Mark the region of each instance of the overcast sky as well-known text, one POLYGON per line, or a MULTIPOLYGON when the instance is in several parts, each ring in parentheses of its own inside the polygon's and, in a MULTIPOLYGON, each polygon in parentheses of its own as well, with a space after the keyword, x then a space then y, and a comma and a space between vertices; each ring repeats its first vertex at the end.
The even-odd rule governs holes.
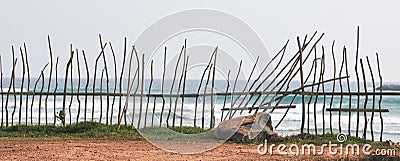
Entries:
POLYGON ((11 44, 17 48, 26 42, 29 50, 29 62, 31 66, 32 75, 38 75, 41 69, 49 60, 47 46, 47 35, 51 36, 55 57, 60 56, 60 69, 63 70, 68 56, 69 44, 73 43, 74 48, 84 49, 88 57, 89 68, 93 68, 95 59, 99 51, 98 33, 102 34, 105 41, 112 41, 113 46, 117 53, 117 63, 122 63, 122 54, 123 38, 128 36, 128 42, 133 43, 138 36, 150 25, 163 17, 180 11, 197 8, 212 9, 228 13, 241 19, 256 31, 271 54, 276 53, 289 38, 291 42, 288 51, 293 53, 297 49, 296 36, 303 36, 317 31, 326 33, 324 40, 320 43, 330 48, 332 40, 336 40, 337 53, 345 44, 348 49, 349 65, 354 66, 356 34, 356 28, 360 25, 360 57, 370 56, 370 59, 375 60, 375 53, 379 51, 382 64, 383 76, 385 81, 400 81, 400 75, 397 69, 399 65, 400 38, 399 1, 346 1, 342 0, 326 2, 316 1, 268 1, 234 2, 230 0, 212 1, 105 1, 98 0, 94 1, 84 0, 56 1, 52 0, 22 1, 0 1, 0 53, 2 57, 4 74, 7 78, 11 70, 11 44))

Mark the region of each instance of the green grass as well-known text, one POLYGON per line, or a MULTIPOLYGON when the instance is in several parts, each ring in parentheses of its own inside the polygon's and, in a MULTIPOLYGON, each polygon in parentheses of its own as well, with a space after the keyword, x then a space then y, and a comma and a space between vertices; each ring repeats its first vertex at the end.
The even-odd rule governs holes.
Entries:
POLYGON ((42 137, 81 137, 86 138, 107 139, 130 140, 144 140, 136 130, 129 126, 121 126, 120 130, 117 129, 117 125, 109 126, 100 123, 94 122, 81 122, 77 124, 67 125, 64 127, 60 126, 48 125, 39 125, 31 126, 21 125, 5 127, 0 127, 0 137, 31 137, 35 138, 42 137))
MULTIPOLYGON (((32 126, 20 125, 4 127, 6 126, 0 127, 0 137, 26 138, 57 137, 77 137, 99 139, 128 140, 145 140, 136 129, 129 125, 128 126, 122 125, 119 131, 117 125, 109 126, 101 123, 95 122, 81 122, 79 123, 70 125, 66 125, 65 127, 60 126, 48 125, 36 125, 32 126)), ((184 127, 169 127, 170 130, 165 127, 154 127, 142 129, 144 133, 145 132, 151 132, 152 136, 162 137, 169 134, 176 137, 176 133, 171 134, 171 130, 185 134, 197 134, 202 133, 208 131, 197 127, 182 126, 184 127)))
MULTIPOLYGON (((136 129, 129 126, 122 125, 119 131, 116 124, 111 126, 96 122, 81 122, 79 123, 65 126, 43 125, 27 126, 23 125, 4 127, 0 127, 0 137, 17 138, 65 137, 76 137, 96 139, 127 140, 136 140, 143 141, 145 140, 136 129)), ((146 134, 146 137, 155 140, 159 139, 164 140, 190 139, 192 136, 184 134, 202 134, 194 136, 204 139, 204 138, 208 139, 212 138, 212 133, 206 133, 208 130, 195 127, 184 126, 182 127, 150 127, 141 129, 141 133, 146 134)), ((309 134, 300 134, 296 135, 288 136, 284 138, 267 140, 271 143, 279 143, 290 144, 294 143, 299 145, 306 144, 313 144, 317 145, 328 144, 329 142, 338 143, 336 139, 336 134, 317 135, 309 134)), ((374 142, 356 137, 348 136, 347 139, 346 144, 370 144, 374 146, 381 147, 387 146, 384 143, 374 142)), ((248 142, 240 144, 250 144, 256 142, 248 142)), ((236 142, 227 142, 230 143, 238 143, 236 142)))

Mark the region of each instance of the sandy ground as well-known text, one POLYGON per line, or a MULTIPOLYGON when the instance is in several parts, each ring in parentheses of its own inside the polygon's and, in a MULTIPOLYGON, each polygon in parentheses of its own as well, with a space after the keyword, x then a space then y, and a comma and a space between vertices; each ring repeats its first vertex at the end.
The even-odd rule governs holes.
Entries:
MULTIPOLYGON (((327 154, 317 156, 309 155, 290 156, 272 155, 260 155, 257 151, 257 145, 253 144, 244 145, 236 144, 224 144, 215 149, 203 153, 187 155, 177 154, 165 151, 156 147, 150 143, 141 141, 123 141, 101 140, 90 140, 78 138, 69 139, 59 138, 32 139, 14 138, 0 138, 0 160, 160 160, 158 161, 165 160, 314 160, 335 159, 347 157, 345 155, 339 156, 341 155, 334 156, 327 154)), ((366 156, 352 156, 350 158, 355 159, 366 156)))

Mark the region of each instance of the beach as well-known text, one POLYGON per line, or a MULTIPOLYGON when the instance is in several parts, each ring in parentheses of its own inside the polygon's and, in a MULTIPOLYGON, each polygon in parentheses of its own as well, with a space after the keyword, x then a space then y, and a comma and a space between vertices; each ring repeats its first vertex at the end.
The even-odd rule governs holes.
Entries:
MULTIPOLYGON (((343 158, 358 159, 364 158, 370 156, 360 155, 330 155, 327 152, 322 155, 297 155, 281 155, 275 154, 271 155, 267 154, 263 155, 259 154, 257 150, 257 144, 235 144, 227 143, 223 144, 217 148, 203 153, 186 155, 171 153, 158 148, 150 143, 143 141, 126 141, 104 140, 96 140, 77 138, 1 138, 2 145, 0 147, 0 160, 268 160, 314 160, 337 159, 343 158)), ((397 156, 400 156, 397 151, 397 156)), ((319 149, 320 145, 316 148, 319 149)))

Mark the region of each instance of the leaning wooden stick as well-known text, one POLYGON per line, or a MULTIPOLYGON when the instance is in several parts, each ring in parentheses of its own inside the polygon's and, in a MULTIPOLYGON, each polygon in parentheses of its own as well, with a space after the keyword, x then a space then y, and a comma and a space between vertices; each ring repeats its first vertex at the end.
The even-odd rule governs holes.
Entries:
MULTIPOLYGON (((105 71, 106 81, 106 100, 107 98, 106 102, 107 106, 106 104, 106 125, 109 125, 109 118, 110 102, 109 85, 109 76, 108 72, 107 63, 105 55, 105 53, 104 51, 102 58, 103 56, 103 63, 105 71)), ((100 42, 102 45, 102 42, 100 38, 100 42)), ((102 90, 102 89, 103 88, 99 89, 102 90)))
MULTIPOLYGON (((14 104, 13 109, 11 116, 12 120, 11 118, 11 125, 13 125, 13 122, 14 118, 13 120, 15 113, 17 104, 16 106, 16 99, 15 84, 15 66, 13 66, 13 73, 11 78, 12 86, 12 91, 14 92, 12 92, 14 100, 14 104)), ((15 57, 14 48, 12 45, 12 59, 15 60, 15 57)))
POLYGON ((92 91, 93 89, 92 104, 92 116, 91 121, 94 121, 94 116, 95 104, 95 100, 96 84, 96 78, 97 70, 98 62, 101 56, 104 52, 105 46, 106 48, 107 43, 105 43, 104 46, 100 47, 102 48, 100 53, 97 57, 95 62, 95 66, 93 80, 93 86, 92 91))
MULTIPOLYGON (((62 112, 65 112, 66 108, 66 96, 68 84, 68 79, 69 69, 71 65, 72 61, 72 58, 73 56, 71 51, 71 55, 69 60, 66 66, 66 69, 64 83, 64 88, 63 103, 63 107, 62 112)), ((65 126, 65 119, 60 120, 62 121, 63 126, 65 126)))
MULTIPOLYGON (((322 116, 323 124, 322 123, 323 128, 323 135, 325 135, 325 118, 326 102, 326 97, 325 88, 325 84, 323 83, 322 86, 323 98, 322 116)), ((322 82, 324 81, 325 67, 325 50, 323 45, 322 47, 322 53, 321 70, 321 77, 320 82, 322 82)))
POLYGON ((5 110, 6 114, 6 126, 10 125, 9 124, 8 117, 8 105, 9 95, 11 91, 13 81, 12 77, 13 78, 15 74, 15 71, 14 70, 17 63, 17 59, 13 60, 13 66, 11 74, 10 82, 8 90, 6 96, 5 110))
POLYGON ((141 118, 143 105, 144 88, 144 82, 145 84, 144 80, 145 82, 144 77, 145 74, 144 71, 145 73, 144 68, 144 64, 145 54, 143 54, 142 57, 142 70, 141 68, 142 72, 141 72, 142 74, 141 81, 140 85, 141 83, 141 89, 140 93, 141 91, 140 98, 140 104, 139 109, 138 124, 137 129, 140 129, 141 118))
MULTIPOLYGON (((124 70, 125 66, 125 62, 127 51, 127 39, 125 36, 124 41, 123 57, 123 61, 120 75, 119 86, 119 93, 122 93, 123 77, 124 70)), ((118 114, 118 118, 121 118, 121 119, 118 119, 118 127, 120 126, 122 119, 121 114, 122 114, 122 97, 119 97, 119 103, 118 114)))
POLYGON ((78 84, 76 98, 78 102, 78 108, 77 112, 76 123, 80 122, 79 121, 81 109, 80 91, 81 81, 80 63, 79 62, 79 56, 78 52, 79 53, 78 49, 76 49, 76 56, 77 54, 76 58, 77 64, 78 80, 78 84))
POLYGON ((160 116, 160 128, 162 125, 162 119, 163 115, 166 102, 164 95, 164 89, 165 81, 166 65, 167 49, 167 47, 165 47, 164 50, 163 72, 161 86, 162 102, 162 106, 160 116))
MULTIPOLYGON (((50 68, 48 81, 47 92, 48 93, 50 92, 50 89, 52 81, 53 62, 53 57, 51 43, 50 37, 48 34, 48 45, 50 57, 50 68)), ((48 113, 47 115, 48 107, 48 99, 49 95, 47 94, 45 100, 45 109, 46 121, 46 125, 48 125, 48 113)), ((23 85, 23 82, 22 83, 23 85)), ((54 98, 55 100, 55 97, 54 98)))
POLYGON ((180 117, 181 115, 180 123, 180 127, 184 126, 183 125, 183 111, 185 96, 186 83, 187 69, 189 58, 189 56, 187 56, 187 58, 184 71, 183 85, 182 92, 182 97, 181 108, 181 112, 180 117))
POLYGON ((371 79, 372 79, 373 91, 372 108, 372 110, 370 122, 371 136, 371 140, 374 141, 373 124, 374 113, 375 105, 376 91, 374 75, 372 70, 370 62, 368 56, 365 58, 367 59, 367 63, 369 68, 371 79))
MULTIPOLYGON (((225 93, 223 106, 222 109, 224 109, 225 108, 228 94, 228 92, 230 85, 229 79, 230 77, 230 72, 231 72, 229 69, 227 76, 227 84, 225 93)), ((224 110, 222 110, 221 116, 221 120, 220 120, 222 123, 224 116, 224 110)))
MULTIPOLYGON (((336 76, 336 61, 334 51, 334 47, 335 41, 333 41, 331 50, 333 63, 333 76, 334 80, 336 76)), ((333 111, 329 110, 330 122, 330 131, 331 135, 333 133, 332 120, 332 112, 333 111)), ((331 95, 330 106, 331 109, 333 107, 334 95, 331 95)), ((334 93, 335 92, 336 82, 335 80, 333 83, 332 89, 332 93, 334 93)))
MULTIPOLYGON (((242 59, 239 64, 239 66, 237 74, 235 78, 235 79, 233 87, 232 92, 233 94, 235 91, 238 78, 239 77, 242 66, 242 59)), ((233 117, 232 112, 233 107, 234 109, 233 98, 234 100, 234 96, 232 93, 231 97, 231 106, 227 114, 224 119, 225 121, 226 119, 229 115, 229 119, 231 119, 233 117)))
MULTIPOLYGON (((218 45, 215 50, 214 60, 213 71, 212 83, 211 96, 211 113, 210 128, 214 128, 215 124, 215 110, 214 112, 215 107, 214 100, 215 102, 214 98, 215 82, 216 66, 218 51, 218 45)), ((185 72, 185 80, 186 78, 186 70, 185 72)), ((183 116, 182 114, 181 116, 183 116)))
POLYGON ((157 97, 153 97, 154 102, 153 100, 153 106, 152 117, 151 126, 153 127, 154 126, 153 122, 154 124, 155 109, 156 109, 157 97))
MULTIPOLYGON (((73 93, 74 89, 73 74, 73 61, 74 51, 72 49, 72 43, 71 45, 71 56, 70 61, 72 62, 68 65, 70 65, 70 87, 71 91, 69 92, 73 93)), ((69 123, 71 126, 72 122, 72 110, 73 96, 70 96, 69 109, 68 107, 69 117, 69 123)), ((77 53, 76 53, 77 55, 79 54, 77 53)))
MULTIPOLYGON (((85 93, 88 93, 88 88, 90 80, 90 78, 88 66, 85 52, 84 51, 83 49, 82 51, 83 55, 85 64, 86 74, 86 80, 85 89, 85 93)), ((85 99, 84 114, 84 121, 86 121, 87 117, 87 107, 88 95, 85 94, 85 99)))
MULTIPOLYGON (((42 109, 41 111, 42 96, 43 91, 45 82, 44 81, 44 72, 42 69, 41 74, 41 81, 42 79, 41 84, 41 88, 39 96, 39 106, 38 104, 39 108, 38 123, 39 126, 41 123, 41 113, 42 109)), ((47 117, 46 118, 46 123, 47 121, 47 117)), ((47 112, 46 115, 47 116, 47 112)))
POLYGON ((209 82, 210 74, 211 74, 211 70, 213 66, 213 64, 209 64, 211 65, 208 73, 206 82, 204 90, 203 101, 202 117, 202 127, 204 130, 205 126, 205 114, 206 98, 207 90, 209 82))
POLYGON ((171 88, 170 91, 170 95, 169 100, 170 106, 167 117, 166 121, 168 128, 169 126, 169 120, 171 113, 173 104, 172 106, 172 96, 171 96, 173 92, 175 82, 176 78, 177 69, 182 55, 183 53, 184 47, 186 46, 182 46, 182 48, 179 55, 175 68, 174 76, 172 82, 171 88))
POLYGON ((186 51, 185 53, 186 48, 186 44, 185 44, 183 62, 181 75, 179 81, 177 91, 177 95, 176 93, 177 97, 175 99, 175 105, 174 109, 173 120, 172 127, 176 126, 175 125, 176 116, 177 112, 177 108, 179 96, 180 91, 182 83, 182 79, 183 79, 184 72, 186 61, 187 60, 186 57, 186 51))
POLYGON ((114 94, 111 107, 110 125, 112 125, 113 119, 113 114, 114 108, 116 97, 117 81, 118 77, 117 79, 117 73, 116 58, 114 51, 112 47, 111 42, 110 41, 110 46, 113 58, 114 70, 114 87, 113 94, 114 94))
MULTIPOLYGON (((140 63, 138 54, 136 50, 135 46, 132 46, 133 50, 134 50, 137 63, 137 66, 135 74, 133 79, 135 80, 137 76, 137 79, 136 88, 134 92, 133 102, 133 106, 132 121, 131 126, 132 124, 132 128, 134 128, 133 123, 134 125, 134 120, 136 105, 136 99, 135 95, 137 94, 139 88, 140 82, 140 63)), ((135 82, 132 82, 132 88, 134 83, 135 82)), ((129 91, 128 96, 130 93, 129 91)), ((127 97, 130 98, 130 96, 127 97)))
POLYGON ((20 46, 20 51, 22 62, 22 70, 23 68, 22 75, 21 87, 20 90, 21 88, 20 93, 21 91, 20 96, 20 101, 19 116, 18 125, 21 125, 22 109, 23 97, 23 93, 25 78, 25 67, 26 69, 25 63, 24 54, 21 47, 20 46))
MULTIPOLYGON (((49 63, 47 63, 43 68, 41 71, 41 74, 37 80, 36 80, 34 88, 34 93, 37 93, 36 92, 36 88, 40 80, 42 80, 42 85, 39 96, 39 102, 38 100, 39 105, 38 110, 38 125, 40 125, 41 115, 41 102, 42 94, 44 86, 44 74, 43 74, 45 69, 46 69, 49 63)), ((31 112, 33 115, 33 110, 34 98, 35 94, 34 94, 33 94, 32 98, 31 107, 31 112)), ((33 117, 31 114, 31 123, 33 126, 33 117)))
POLYGON ((202 86, 203 81, 205 74, 209 68, 212 61, 213 55, 216 53, 212 53, 212 54, 206 67, 203 71, 202 76, 200 80, 200 82, 198 86, 197 92, 195 100, 194 118, 194 127, 196 127, 197 113, 198 104, 198 100, 200 92, 200 90, 202 86))
MULTIPOLYGON (((342 80, 339 80, 340 91, 341 95, 340 96, 339 108, 338 117, 339 117, 338 124, 339 132, 340 134, 342 129, 341 126, 341 116, 343 97, 344 97, 343 94, 343 89, 342 80)), ((345 61, 345 56, 344 58, 345 53, 344 55, 346 49, 347 48, 343 47, 343 56, 341 66, 339 73, 340 78, 342 75, 344 65, 345 61)))
POLYGON ((144 121, 144 125, 146 128, 147 122, 148 108, 150 100, 151 88, 152 88, 153 80, 153 60, 152 59, 151 64, 150 68, 151 66, 150 72, 151 76, 150 81, 148 92, 146 107, 144 121))
MULTIPOLYGON (((38 79, 36 81, 34 86, 32 98, 31 103, 31 110, 30 108, 31 115, 30 119, 31 121, 31 125, 32 125, 34 124, 33 119, 33 108, 35 96, 36 90, 37 85, 41 78, 41 74, 38 79)), ((40 117, 39 118, 40 120, 40 117)))
MULTIPOLYGON (((351 111, 352 105, 352 95, 350 95, 348 96, 349 100, 349 105, 348 103, 349 107, 348 106, 349 110, 349 117, 348 124, 349 122, 348 129, 348 135, 351 136, 351 118, 352 114, 351 113, 352 109, 351 111)), ((345 65, 346 76, 349 76, 348 66, 347 57, 347 52, 345 47, 344 51, 344 55, 345 65)), ((347 89, 350 94, 351 91, 350 82, 349 77, 345 80, 347 80, 347 89)))
POLYGON ((363 80, 364 88, 365 95, 364 110, 363 109, 364 113, 364 125, 363 138, 366 139, 367 127, 368 121, 366 107, 367 109, 368 99, 367 83, 366 81, 364 68, 363 64, 362 59, 360 59, 360 63, 362 71, 363 80))
POLYGON ((25 119, 25 124, 28 125, 28 110, 29 106, 28 103, 29 97, 28 93, 29 95, 30 85, 30 70, 28 60, 28 55, 26 45, 24 42, 24 50, 26 61, 27 77, 27 92, 28 94, 26 96, 26 102, 25 117, 26 121, 25 119))
MULTIPOLYGON (((128 71, 128 78, 127 76, 128 81, 126 89, 126 93, 130 92, 131 82, 131 76, 132 60, 134 51, 136 53, 135 47, 133 46, 132 45, 132 50, 130 54, 130 57, 128 71)), ((129 106, 129 100, 130 96, 129 98, 128 96, 125 104, 123 108, 123 114, 124 118, 125 126, 127 126, 127 117, 126 113, 129 106)), ((135 108, 133 106, 133 114, 134 112, 135 108)), ((132 120, 134 119, 134 115, 133 115, 132 120)), ((133 80, 132 84, 133 86, 134 82, 133 80)))
POLYGON ((359 25, 357 28, 357 43, 356 52, 355 67, 355 71, 357 82, 357 94, 358 92, 357 97, 357 117, 356 121, 357 119, 356 126, 356 137, 358 137, 359 121, 360 102, 360 80, 358 71, 359 49, 359 25))
POLYGON ((100 82, 100 113, 99 120, 100 124, 102 122, 103 106, 103 98, 102 100, 103 92, 103 78, 105 69, 104 67, 101 73, 100 82))
POLYGON ((383 130, 383 124, 382 109, 382 85, 383 81, 382 83, 382 78, 380 66, 379 56, 377 52, 376 54, 376 58, 378 70, 380 82, 380 91, 379 106, 381 126, 380 138, 380 142, 382 142, 383 130))
POLYGON ((56 82, 53 94, 54 101, 53 102, 53 123, 55 126, 56 122, 56 118, 57 120, 56 113, 56 104, 57 102, 56 95, 58 87, 58 69, 59 57, 57 57, 55 67, 55 82, 56 82))

